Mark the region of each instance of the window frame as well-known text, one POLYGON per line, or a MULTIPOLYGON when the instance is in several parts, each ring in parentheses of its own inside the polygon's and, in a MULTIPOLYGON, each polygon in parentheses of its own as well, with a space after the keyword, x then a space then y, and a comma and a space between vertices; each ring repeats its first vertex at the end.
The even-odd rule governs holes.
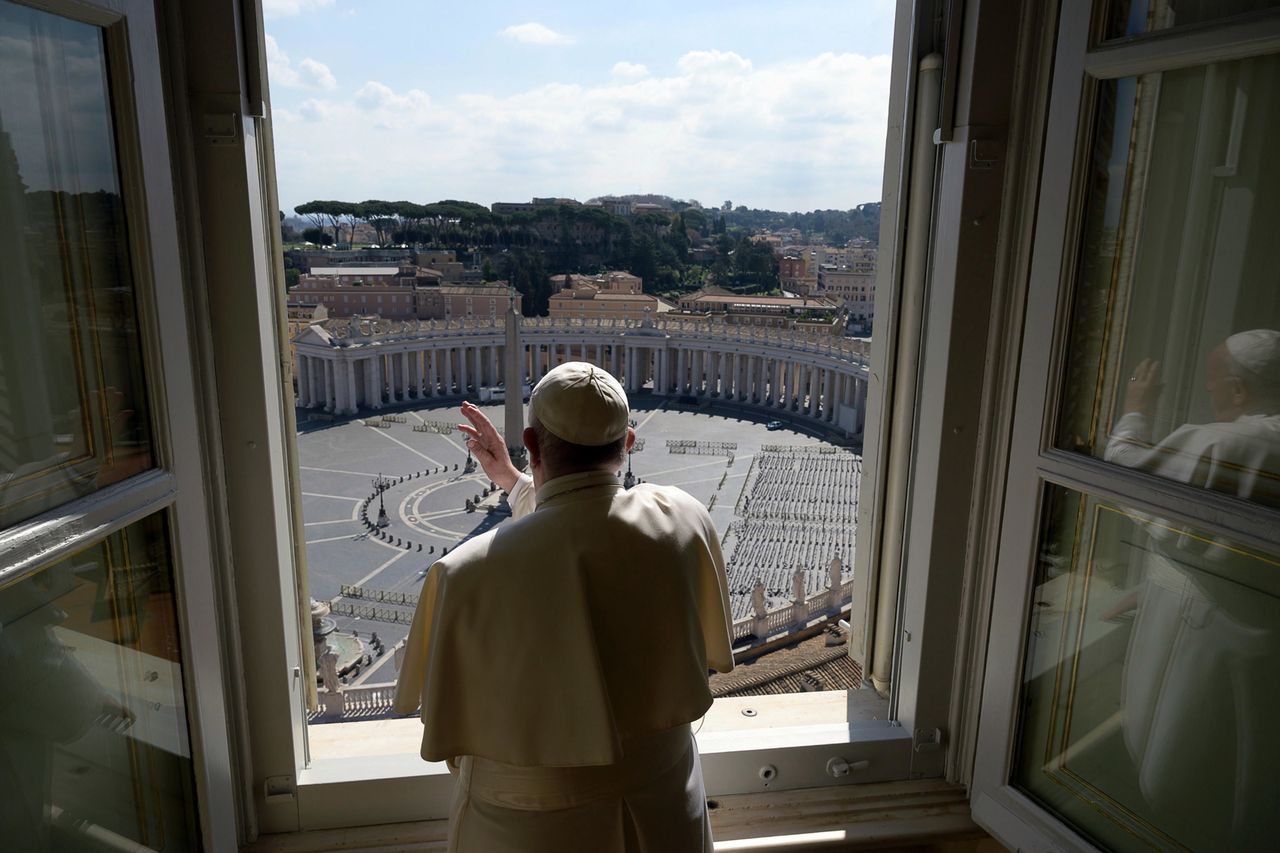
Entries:
POLYGON ((228 669, 217 606, 224 598, 215 564, 215 518, 208 494, 202 406, 195 392, 193 354, 189 345, 192 310, 183 281, 172 170, 173 161, 163 86, 160 33, 153 4, 140 0, 14 0, 17 4, 102 29, 122 203, 125 213, 145 390, 152 422, 153 464, 151 469, 66 503, 0 531, 0 585, 38 574, 54 563, 102 543, 107 538, 144 517, 163 512, 169 539, 175 611, 182 649, 181 668, 196 797, 190 805, 197 815, 200 836, 208 849, 230 849, 237 844, 241 804, 228 781, 236 776, 238 759, 228 735, 227 696, 222 678, 208 676, 228 669))
POLYGON ((1048 488, 1060 486, 1158 515, 1176 517, 1240 543, 1274 552, 1280 512, 1225 494, 1205 490, 1054 447, 1070 331, 1079 242, 1085 211, 1085 182, 1092 152, 1095 94, 1099 81, 1280 52, 1280 9, 1242 21, 1233 19, 1099 43, 1100 17, 1089 0, 1062 0, 1036 212, 1037 225, 1031 255, 1025 327, 1013 419, 1013 429, 992 607, 1004 616, 989 631, 972 789, 974 819, 1008 845, 1030 849, 1050 848, 1097 849, 1061 820, 1010 784, 1027 643, 1034 566, 1048 488))
MULTIPOLYGON (((197 346, 203 353, 201 381, 219 418, 210 429, 210 450, 221 462, 229 583, 236 586, 237 644, 255 652, 227 670, 253 775, 243 780, 247 835, 395 820, 445 816, 452 779, 408 750, 402 756, 311 763, 306 743, 305 681, 309 635, 297 602, 298 574, 304 564, 296 460, 289 444, 293 413, 282 393, 291 383, 286 326, 268 321, 283 310, 281 261, 273 259, 274 187, 261 6, 251 2, 243 18, 215 5, 165 10, 170 30, 171 98, 183 147, 192 153, 182 165, 183 191, 191 200, 186 225, 194 290, 210 309, 197 346), (246 50, 234 57, 214 56, 201 46, 208 32, 226 28, 225 17, 234 17, 246 50), (235 139, 213 142, 202 132, 204 118, 232 113, 237 119, 235 139), (245 440, 261 442, 257 453, 245 453, 245 440), (245 336, 245 314, 256 318, 245 336)), ((981 631, 980 604, 964 588, 982 557, 955 547, 956 525, 935 537, 936 519, 962 511, 968 526, 971 499, 988 508, 991 484, 980 480, 975 461, 990 453, 983 422, 1002 412, 984 374, 967 378, 965 387, 982 395, 976 408, 947 397, 948 384, 973 361, 974 344, 952 333, 943 346, 922 349, 919 370, 895 379, 938 405, 911 418, 913 473, 904 523, 911 547, 905 548, 889 646, 898 656, 892 680, 900 691, 892 706, 900 723, 887 723, 878 740, 861 740, 855 731, 792 731, 799 743, 785 748, 747 739, 704 753, 704 773, 752 785, 762 761, 787 770, 769 790, 855 783, 828 777, 824 765, 833 754, 856 760, 858 749, 883 749, 884 779, 958 778, 957 744, 964 740, 965 714, 956 714, 961 679, 972 653, 955 633, 981 631), (941 501, 924 487, 947 480, 941 461, 943 448, 963 456, 975 479, 949 488, 941 501), (952 433, 952 415, 962 415, 965 428, 952 433)), ((897 305, 906 220, 902 207, 915 103, 916 61, 941 1, 899 0, 896 19, 881 254, 876 300, 881 302, 879 342, 891 353, 899 330, 897 305)), ((928 259, 932 323, 952 325, 951 309, 969 267, 994 253, 997 239, 1010 228, 1001 208, 1005 163, 986 175, 969 176, 965 158, 976 127, 965 127, 956 144, 946 145, 928 175, 954 192, 923 217, 925 250, 958 243, 973 203, 995 213, 967 252, 928 259)), ((946 43, 957 57, 942 85, 952 94, 964 84, 960 57, 973 64, 979 23, 1002 16, 970 9, 966 18, 948 21, 946 43)), ((875 598, 866 595, 854 615, 855 655, 869 653, 868 619, 875 598)), ((868 427, 865 452, 871 470, 891 428, 884 417, 868 427)), ((875 545, 859 553, 867 568, 854 576, 872 581, 882 561, 875 545)), ((1016 37, 1029 27, 1024 19, 1006 14, 1016 37)), ((983 353, 999 351, 995 335, 978 345, 983 353)), ((880 518, 872 500, 860 508, 880 518)))

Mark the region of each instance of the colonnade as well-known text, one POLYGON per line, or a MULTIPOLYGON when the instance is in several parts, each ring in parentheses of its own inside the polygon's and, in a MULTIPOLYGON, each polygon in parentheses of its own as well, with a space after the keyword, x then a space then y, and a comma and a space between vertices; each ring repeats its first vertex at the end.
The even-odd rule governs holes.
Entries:
MULTIPOLYGON (((673 336, 650 329, 588 331, 570 327, 561 332, 543 327, 520 341, 521 384, 531 385, 554 366, 573 359, 595 363, 617 376, 629 393, 643 392, 755 406, 802 416, 854 434, 861 431, 866 397, 866 364, 811 349, 782 347, 728 337, 673 336)), ((505 341, 498 331, 479 330, 471 334, 432 334, 423 332, 338 339, 327 335, 301 335, 295 340, 298 401, 302 407, 343 414, 405 402, 476 394, 481 387, 515 386, 505 374, 505 341)))

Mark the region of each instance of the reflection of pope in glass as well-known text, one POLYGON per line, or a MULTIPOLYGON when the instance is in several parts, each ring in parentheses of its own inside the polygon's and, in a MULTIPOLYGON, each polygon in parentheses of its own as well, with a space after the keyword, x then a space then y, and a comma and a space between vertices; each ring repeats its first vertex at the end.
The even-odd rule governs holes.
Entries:
POLYGON ((1280 331, 1261 329, 1233 334, 1209 353, 1206 368, 1206 389, 1215 420, 1207 424, 1185 424, 1154 445, 1151 439, 1151 419, 1162 388, 1158 381, 1159 363, 1148 359, 1141 362, 1127 384, 1123 413, 1112 433, 1104 457, 1108 461, 1145 470, 1175 480, 1247 498, 1263 504, 1280 507, 1280 331))
MULTIPOLYGON (((1223 849, 1264 849, 1280 836, 1280 811, 1274 804, 1274 774, 1280 743, 1273 712, 1280 700, 1280 567, 1176 522, 1148 517, 1141 525, 1148 538, 1134 543, 1141 552, 1142 584, 1103 618, 1137 607, 1125 661, 1122 688, 1124 742, 1135 763, 1142 794, 1174 837, 1190 846, 1223 849)), ((1213 423, 1183 425, 1158 442, 1151 442, 1150 419, 1159 396, 1158 363, 1144 359, 1130 379, 1123 414, 1113 430, 1104 456, 1108 461, 1271 506, 1280 505, 1280 332, 1261 329, 1232 335, 1210 353, 1206 367, 1206 389, 1215 419, 1213 423)))

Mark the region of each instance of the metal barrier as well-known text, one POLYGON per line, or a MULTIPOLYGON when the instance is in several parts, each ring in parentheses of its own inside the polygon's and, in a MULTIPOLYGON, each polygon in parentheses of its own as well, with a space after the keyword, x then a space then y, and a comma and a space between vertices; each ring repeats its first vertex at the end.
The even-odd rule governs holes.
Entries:
POLYGON ((421 424, 417 424, 412 427, 415 432, 419 432, 446 435, 452 434, 457 426, 451 422, 427 421, 421 424))
POLYGON ((667 440, 666 444, 668 453, 675 455, 709 455, 732 456, 736 451, 738 446, 736 442, 718 442, 687 440, 667 440))
POLYGON ((413 618, 413 612, 369 605, 355 604, 339 601, 331 605, 331 614, 338 616, 345 616, 394 624, 411 625, 413 618))
POLYGON ((340 595, 344 597, 388 604, 416 607, 419 599, 419 594, 344 584, 340 586, 340 595))

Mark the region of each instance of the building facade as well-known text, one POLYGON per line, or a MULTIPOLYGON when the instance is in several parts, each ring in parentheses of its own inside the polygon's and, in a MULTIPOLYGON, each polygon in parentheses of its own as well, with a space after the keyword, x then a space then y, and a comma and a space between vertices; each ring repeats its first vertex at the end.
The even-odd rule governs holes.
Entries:
POLYGON ((830 335, 843 333, 843 311, 838 301, 822 297, 780 297, 736 294, 723 288, 713 286, 704 288, 681 297, 678 304, 682 313, 713 317, 728 325, 741 325, 793 329, 804 325, 811 329, 825 327, 830 335))
MULTIPOLYGON (((505 282, 445 283, 443 273, 435 269, 406 265, 399 267, 347 267, 315 268, 311 274, 300 276, 298 284, 290 290, 287 304, 290 311, 303 311, 306 305, 323 305, 329 317, 374 316, 390 319, 448 320, 456 317, 501 316, 507 309, 512 294, 505 282)), ((519 308, 520 300, 518 293, 515 297, 519 308)))
MULTIPOLYGON (((583 322, 538 318, 520 321, 520 383, 534 384, 554 366, 572 360, 591 361, 616 375, 630 393, 649 391, 658 396, 688 396, 792 413, 854 436, 860 433, 864 420, 868 373, 868 347, 864 342, 692 320, 600 321, 583 322)), ((468 321, 430 322, 353 318, 310 325, 295 340, 298 405, 340 415, 415 400, 464 395, 485 386, 512 386, 506 367, 507 336, 504 318, 483 317, 468 321)))

